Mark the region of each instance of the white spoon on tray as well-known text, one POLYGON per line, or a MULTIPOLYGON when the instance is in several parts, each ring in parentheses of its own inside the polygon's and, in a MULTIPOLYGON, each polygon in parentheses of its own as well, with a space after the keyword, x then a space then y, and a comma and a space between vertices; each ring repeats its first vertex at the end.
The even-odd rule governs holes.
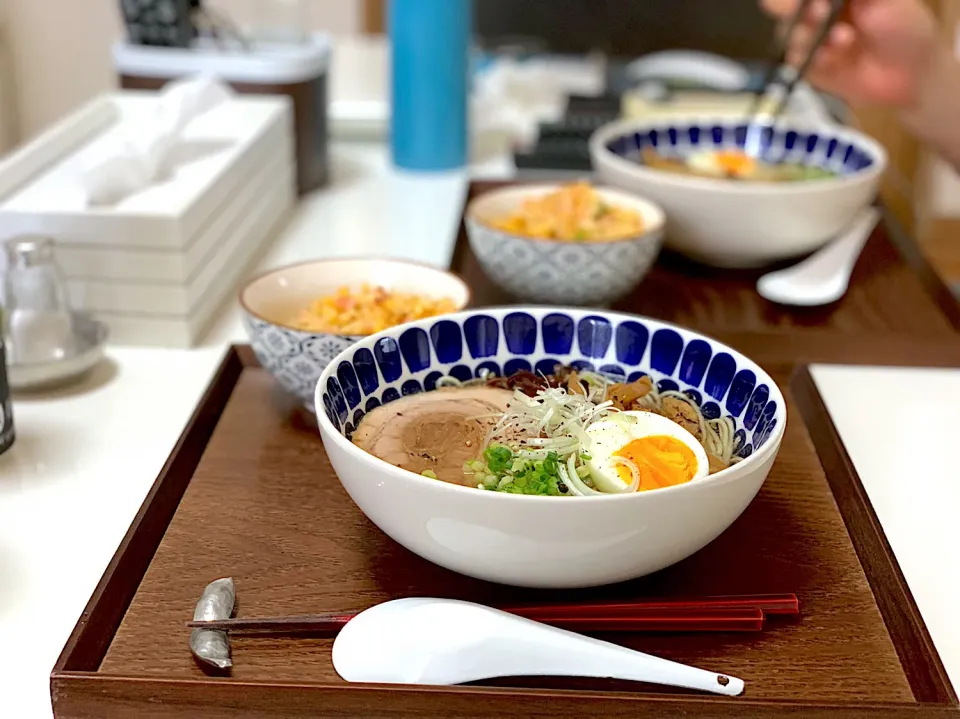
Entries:
POLYGON ((768 300, 781 304, 803 306, 825 305, 840 299, 847 291, 852 271, 866 243, 881 218, 879 211, 871 206, 860 212, 851 224, 836 238, 823 248, 802 262, 789 268, 764 275, 757 281, 757 292, 768 300))
POLYGON ((676 663, 474 603, 436 598, 408 598, 384 602, 364 611, 348 622, 336 637, 332 651, 333 667, 344 680, 352 682, 449 685, 506 676, 569 676, 623 679, 686 688, 735 697, 744 691, 743 680, 676 663))

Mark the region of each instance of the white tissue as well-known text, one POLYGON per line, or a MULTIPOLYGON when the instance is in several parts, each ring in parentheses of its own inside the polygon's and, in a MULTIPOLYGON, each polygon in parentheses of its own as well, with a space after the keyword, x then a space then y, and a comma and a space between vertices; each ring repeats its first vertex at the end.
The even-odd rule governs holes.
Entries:
POLYGON ((158 95, 155 110, 145 118, 139 116, 136 121, 128 120, 119 128, 117 146, 82 172, 80 179, 86 192, 88 206, 113 205, 161 180, 165 163, 171 152, 181 140, 182 132, 192 120, 232 98, 234 93, 226 84, 209 77, 193 77, 169 83, 158 95))
POLYGON ((559 120, 563 115, 570 94, 595 95, 602 91, 605 80, 605 62, 600 56, 574 60, 553 56, 521 60, 510 58, 500 58, 475 78, 471 96, 471 117, 473 133, 496 132, 506 134, 514 143, 526 144, 535 141, 539 130, 539 123, 559 120))

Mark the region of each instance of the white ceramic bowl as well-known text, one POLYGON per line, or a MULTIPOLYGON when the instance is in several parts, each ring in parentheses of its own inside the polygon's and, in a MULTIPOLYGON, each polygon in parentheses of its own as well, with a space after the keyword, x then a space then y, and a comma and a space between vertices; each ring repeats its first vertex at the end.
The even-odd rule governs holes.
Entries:
POLYGON ((362 340, 339 355, 324 371, 316 387, 316 413, 324 446, 343 487, 366 516, 395 541, 429 561, 469 576, 512 585, 551 588, 596 586, 646 575, 686 558, 716 538, 742 513, 760 489, 777 455, 787 418, 782 393, 766 372, 744 356, 714 340, 659 321, 617 313, 520 307, 469 311, 398 327, 362 340), (448 374, 465 380, 483 369, 509 374, 521 369, 550 370, 558 362, 579 362, 630 378, 646 372, 664 389, 680 388, 700 403, 706 416, 730 415, 737 426, 736 452, 743 460, 718 474, 683 485, 641 493, 596 497, 551 497, 504 494, 445 483, 395 467, 354 446, 348 438, 369 410, 401 396, 433 389, 438 378, 448 374))
POLYGON ((560 184, 514 186, 488 191, 473 199, 468 206, 465 219, 471 248, 487 275, 516 298, 537 303, 585 306, 606 306, 628 294, 638 285, 655 261, 661 249, 665 219, 663 211, 653 203, 629 193, 602 187, 594 188, 605 202, 636 211, 643 218, 643 232, 635 237, 601 242, 567 242, 532 238, 504 232, 494 228, 490 222, 512 213, 527 199, 559 189, 560 184))
POLYGON ((781 122, 776 131, 748 134, 745 125, 728 119, 715 121, 625 121, 600 128, 589 141, 594 169, 602 182, 649 197, 663 207, 668 217, 665 246, 702 263, 719 267, 740 268, 755 267, 813 252, 839 233, 861 210, 875 199, 881 176, 887 165, 887 154, 879 144, 862 133, 839 127, 806 130, 781 122), (762 156, 812 164, 839 172, 837 178, 789 183, 748 182, 677 175, 644 166, 640 159, 641 148, 650 147, 668 156, 684 156, 694 150, 748 146, 760 146, 762 156))
POLYGON ((291 325, 291 319, 312 302, 345 286, 358 288, 365 283, 396 291, 415 293, 437 299, 450 297, 458 311, 468 305, 470 293, 465 283, 454 274, 414 262, 389 259, 359 258, 347 259, 314 260, 274 269, 248 282, 239 295, 244 325, 254 351, 260 362, 288 392, 296 396, 312 411, 314 390, 321 373, 331 360, 361 337, 302 331, 291 325))

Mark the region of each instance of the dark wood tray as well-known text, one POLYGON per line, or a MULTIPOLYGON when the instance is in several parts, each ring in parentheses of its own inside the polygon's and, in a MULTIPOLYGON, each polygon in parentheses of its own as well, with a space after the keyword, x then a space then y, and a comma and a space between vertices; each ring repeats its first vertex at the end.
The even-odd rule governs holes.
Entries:
MULTIPOLYGON (((231 678, 207 678, 190 658, 184 625, 203 586, 215 577, 234 576, 241 616, 342 609, 406 595, 434 594, 492 602, 533 600, 544 595, 471 580, 423 561, 389 540, 356 509, 334 476, 315 430, 243 346, 230 351, 115 557, 56 666, 51 683, 56 717, 212 717, 545 716, 848 716, 868 705, 887 716, 944 716, 956 710, 957 701, 893 557, 808 374, 785 360, 763 363, 786 392, 792 415, 778 461, 759 496, 734 526, 699 554, 651 577, 600 590, 566 592, 564 598, 797 591, 804 615, 756 635, 653 635, 613 639, 659 655, 737 674, 748 682, 745 698, 730 700, 607 681, 540 679, 500 681, 480 687, 421 688, 350 685, 338 679, 330 662, 330 639, 241 639, 234 642, 235 669, 231 678)), ((956 346, 939 358, 943 364, 960 361, 956 346)), ((759 342, 741 348, 759 355, 759 342)))
MULTIPOLYGON (((881 232, 873 238, 848 299, 820 313, 819 323, 762 304, 746 291, 750 279, 714 279, 707 273, 662 263, 650 277, 674 303, 642 287, 626 308, 680 321, 716 336, 761 363, 784 390, 791 417, 777 462, 757 499, 725 534, 693 557, 650 577, 603 589, 565 592, 564 599, 795 591, 802 600, 802 617, 775 625, 760 635, 681 635, 612 636, 615 641, 665 657, 739 675, 748 683, 744 698, 727 699, 622 682, 533 678, 500 680, 480 685, 436 688, 347 684, 337 677, 330 662, 330 639, 239 639, 234 642, 235 672, 227 678, 206 677, 191 659, 184 626, 205 583, 222 576, 235 577, 240 616, 348 609, 399 596, 440 595, 489 602, 540 600, 547 593, 509 588, 465 578, 424 561, 389 540, 359 512, 336 480, 310 418, 283 394, 245 346, 230 350, 108 568, 56 664, 51 680, 54 713, 59 719, 97 717, 435 717, 741 717, 958 716, 958 702, 883 532, 804 363, 817 361, 960 367, 960 345, 947 295, 940 294, 933 274, 923 278, 881 232), (900 287, 901 303, 884 299, 900 287)), ((455 258, 481 304, 499 301, 462 242, 455 258)))
MULTIPOLYGON (((926 261, 911 238, 890 231, 886 223, 876 230, 866 246, 851 279, 850 290, 841 301, 821 308, 787 308, 766 301, 756 293, 755 284, 761 272, 718 270, 694 264, 665 251, 634 293, 613 308, 670 321, 702 332, 802 332, 808 330, 841 334, 903 334, 932 336, 953 335, 960 327, 960 308, 954 296, 926 261)), ((462 223, 451 266, 470 284, 476 305, 512 304, 517 301, 491 283, 473 255, 462 223)), ((507 184, 500 182, 476 182, 471 185, 467 200, 484 191, 507 184)))

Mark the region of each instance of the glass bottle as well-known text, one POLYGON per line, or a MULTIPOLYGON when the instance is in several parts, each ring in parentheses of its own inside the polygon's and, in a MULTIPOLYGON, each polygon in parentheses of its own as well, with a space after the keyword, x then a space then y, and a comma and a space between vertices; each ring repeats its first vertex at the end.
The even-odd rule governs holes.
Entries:
POLYGON ((3 278, 3 295, 2 300, 5 316, 4 334, 6 342, 7 360, 12 364, 35 364, 63 360, 75 354, 75 344, 71 311, 64 278, 55 260, 53 239, 41 236, 22 236, 5 241, 6 268, 3 278))

